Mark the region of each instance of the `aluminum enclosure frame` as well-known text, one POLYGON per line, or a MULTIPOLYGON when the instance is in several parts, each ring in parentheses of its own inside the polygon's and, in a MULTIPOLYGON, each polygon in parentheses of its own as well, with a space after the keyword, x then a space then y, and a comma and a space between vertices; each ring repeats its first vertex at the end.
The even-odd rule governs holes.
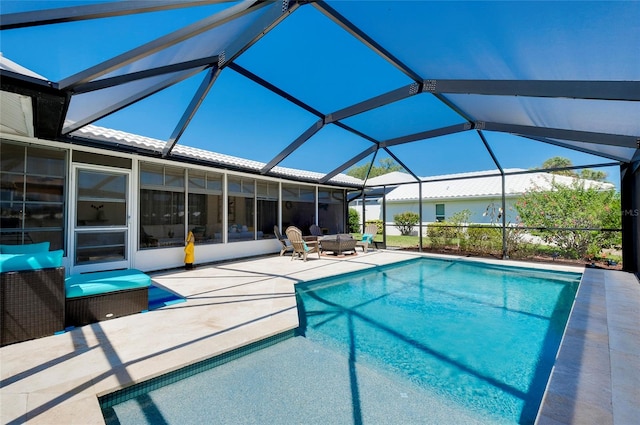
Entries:
MULTIPOLYGON (((260 174, 271 175, 274 168, 326 126, 334 125, 372 144, 316 181, 325 184, 333 177, 368 157, 372 158, 371 165, 381 150, 391 155, 390 147, 460 132, 475 131, 504 179, 504 171, 483 133, 484 130, 513 134, 542 143, 549 143, 616 161, 621 170, 623 211, 638 211, 638 178, 640 159, 640 134, 629 135, 596 132, 579 129, 567 129, 478 120, 446 96, 452 94, 574 99, 637 103, 640 99, 640 81, 510 80, 434 79, 420 73, 401 61, 391 49, 382 45, 325 1, 294 1, 268 2, 245 0, 231 5, 226 10, 59 81, 43 83, 42 91, 37 89, 35 134, 40 137, 64 141, 78 142, 71 132, 124 108, 198 73, 205 73, 202 83, 167 140, 162 155, 171 159, 172 151, 221 72, 234 71, 316 116, 318 120, 263 166, 260 174), (234 62, 238 57, 278 24, 294 15, 296 10, 309 4, 407 77, 414 83, 325 114, 234 62), (382 140, 346 124, 342 120, 413 96, 432 96, 460 117, 461 123, 382 140), (228 44, 221 55, 212 55, 176 64, 168 64, 144 71, 107 78, 100 77, 154 53, 250 14, 257 10, 266 10, 267 13, 228 44), (183 73, 102 109, 64 128, 67 113, 74 96, 155 76, 169 75, 178 71, 183 73), (600 151, 605 146, 624 148, 633 151, 631 157, 600 151)), ((183 2, 111 2, 67 8, 1 15, 0 30, 7 30, 142 13, 223 3, 228 3, 222 0, 208 1, 202 0, 183 2)), ((638 272, 640 260, 637 216, 623 214, 623 250, 632 253, 625 257, 625 267, 638 272)), ((33 93, 33 83, 0 69, 3 90, 33 93)), ((403 163, 403 168, 418 180, 417 175, 403 163)), ((367 186, 366 178, 361 188, 367 186)))

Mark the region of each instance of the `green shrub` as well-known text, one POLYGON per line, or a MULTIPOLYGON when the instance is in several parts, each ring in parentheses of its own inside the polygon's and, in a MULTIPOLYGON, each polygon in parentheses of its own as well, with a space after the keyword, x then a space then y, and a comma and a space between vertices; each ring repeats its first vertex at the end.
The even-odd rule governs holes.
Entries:
POLYGON ((409 211, 397 214, 393 217, 395 225, 398 228, 402 235, 406 236, 411 234, 414 228, 419 222, 419 214, 409 211))
POLYGON ((472 212, 468 209, 467 209, 454 213, 447 221, 456 228, 451 229, 455 232, 455 237, 461 240, 466 238, 466 232, 465 227, 469 222, 472 212))
POLYGON ((356 233, 360 232, 360 218, 359 214, 357 210, 353 208, 349 208, 348 225, 350 234, 351 233, 356 233))
POLYGON ((469 227, 467 230, 467 237, 464 243, 465 244, 464 248, 479 253, 486 254, 498 252, 502 252, 502 233, 499 227, 492 226, 469 227))
POLYGON ((443 222, 435 222, 427 225, 427 236, 430 238, 440 238, 451 239, 456 237, 457 231, 457 227, 451 227, 452 225, 451 223, 443 222))
POLYGON ((435 222, 427 225, 427 238, 428 236, 431 248, 443 248, 447 246, 458 245, 458 228, 451 223, 447 222, 435 222))

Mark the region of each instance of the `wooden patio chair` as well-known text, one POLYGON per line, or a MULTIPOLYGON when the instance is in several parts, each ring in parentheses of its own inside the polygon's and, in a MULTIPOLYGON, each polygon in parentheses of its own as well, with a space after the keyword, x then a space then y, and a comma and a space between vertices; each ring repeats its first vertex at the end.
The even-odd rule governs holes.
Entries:
POLYGON ((293 254, 294 248, 290 241, 281 234, 278 226, 274 224, 274 233, 276 237, 280 242, 282 245, 281 251, 280 252, 280 256, 284 255, 287 252, 291 251, 293 256, 293 254))
POLYGON ((362 247, 363 252, 367 252, 370 244, 374 245, 373 244, 373 240, 377 233, 377 224, 366 224, 361 240, 356 243, 356 246, 362 247))
POLYGON ((319 245, 318 241, 305 241, 303 238, 302 233, 300 229, 294 226, 289 226, 285 232, 287 237, 293 246, 292 261, 295 256, 302 257, 306 262, 308 254, 313 253, 317 253, 320 259, 320 252, 319 245))

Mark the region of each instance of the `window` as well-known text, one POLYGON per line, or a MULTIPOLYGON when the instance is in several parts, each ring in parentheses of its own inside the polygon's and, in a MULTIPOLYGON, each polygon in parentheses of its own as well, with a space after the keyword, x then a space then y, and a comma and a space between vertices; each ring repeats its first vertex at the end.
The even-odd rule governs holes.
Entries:
POLYGON ((318 193, 318 225, 322 228, 324 233, 331 234, 344 233, 345 229, 345 210, 344 206, 345 198, 345 192, 341 189, 319 188, 318 193))
POLYGON ((297 227, 305 234, 309 234, 309 227, 315 223, 315 186, 310 186, 282 183, 282 199, 283 205, 282 214, 283 228, 286 229, 289 225, 293 225, 297 227))
POLYGON ((127 226, 127 197, 128 177, 122 174, 87 170, 79 170, 77 177, 77 201, 76 226, 127 226))
POLYGON ((2 244, 25 244, 49 241, 51 250, 64 249, 64 234, 65 212, 64 205, 66 181, 67 157, 66 151, 4 142, 0 142, 0 181, 1 185, 0 196, 0 215, 1 219, 0 234, 2 244))
POLYGON ((139 245, 141 249, 148 248, 172 246, 183 246, 185 238, 185 169, 147 163, 142 163, 140 167, 140 236, 139 245))
POLYGON ((254 218, 255 192, 255 180, 250 178, 229 176, 228 180, 228 242, 232 242, 248 240, 254 240, 256 235, 254 218))
MULTIPOLYGON (((275 224, 277 226, 278 212, 278 200, 279 202, 278 190, 279 184, 275 182, 259 181, 257 183, 257 226, 258 232, 262 232, 262 238, 273 238, 275 237, 273 229, 275 224)), ((260 233, 258 233, 258 237, 260 238, 260 233)))
POLYGON ((196 244, 201 244, 222 243, 222 206, 223 198, 222 189, 223 175, 218 173, 195 170, 188 170, 188 177, 189 200, 188 205, 188 224, 189 228, 194 234, 196 244))
POLYGON ((437 222, 441 222, 445 221, 445 204, 436 204, 435 207, 436 212, 435 213, 435 217, 437 222))

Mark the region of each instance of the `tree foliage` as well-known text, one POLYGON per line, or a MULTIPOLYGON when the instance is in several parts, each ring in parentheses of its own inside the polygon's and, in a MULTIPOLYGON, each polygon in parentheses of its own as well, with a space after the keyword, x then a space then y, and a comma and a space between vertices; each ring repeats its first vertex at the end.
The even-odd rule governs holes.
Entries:
MULTIPOLYGON (((465 209, 452 214, 448 221, 454 226, 455 237, 459 239, 464 239, 465 235, 465 229, 463 226, 469 223, 472 213, 470 209, 465 209)), ((460 242, 457 243, 460 244, 460 242)))
POLYGON ((411 234, 415 225, 419 223, 419 214, 410 211, 406 211, 406 212, 395 214, 393 218, 394 220, 394 225, 398 228, 402 235, 406 236, 411 234))
MULTIPOLYGON (((561 168, 572 167, 573 165, 571 160, 563 157, 555 156, 544 161, 542 165, 542 169, 548 169, 561 168)), ((552 171, 552 173, 563 175, 571 176, 575 174, 573 170, 558 170, 556 171, 552 171)))
POLYGON ((589 169, 584 169, 580 171, 580 178, 590 180, 601 181, 605 181, 607 177, 607 173, 602 171, 598 171, 589 169))
POLYGON ((554 244, 577 258, 581 258, 600 253, 601 249, 620 244, 620 233, 595 230, 593 229, 619 229, 621 225, 621 212, 620 195, 613 189, 604 190, 593 186, 587 188, 583 180, 577 179, 570 185, 559 184, 554 178, 551 183, 551 190, 544 190, 538 187, 522 196, 515 205, 520 220, 525 226, 530 227, 541 228, 534 233, 541 237, 545 242, 554 244))
POLYGON ((472 214, 471 210, 467 209, 465 209, 452 214, 449 220, 451 223, 457 226, 460 226, 464 224, 469 223, 472 214))
MULTIPOLYGON (((379 166, 373 165, 369 174, 369 178, 376 177, 382 175, 387 174, 394 171, 401 171, 404 169, 391 158, 381 158, 378 162, 379 166)), ((348 170, 346 174, 350 176, 358 178, 363 180, 366 178, 369 168, 370 164, 367 163, 360 166, 356 166, 352 167, 348 170)))
MULTIPOLYGON (((589 169, 583 169, 578 173, 573 170, 557 170, 551 171, 551 173, 590 180, 601 181, 605 181, 608 177, 607 173, 602 171, 589 169)), ((573 165, 571 160, 563 157, 555 156, 544 161, 541 167, 543 169, 551 169, 572 167, 573 165)))

